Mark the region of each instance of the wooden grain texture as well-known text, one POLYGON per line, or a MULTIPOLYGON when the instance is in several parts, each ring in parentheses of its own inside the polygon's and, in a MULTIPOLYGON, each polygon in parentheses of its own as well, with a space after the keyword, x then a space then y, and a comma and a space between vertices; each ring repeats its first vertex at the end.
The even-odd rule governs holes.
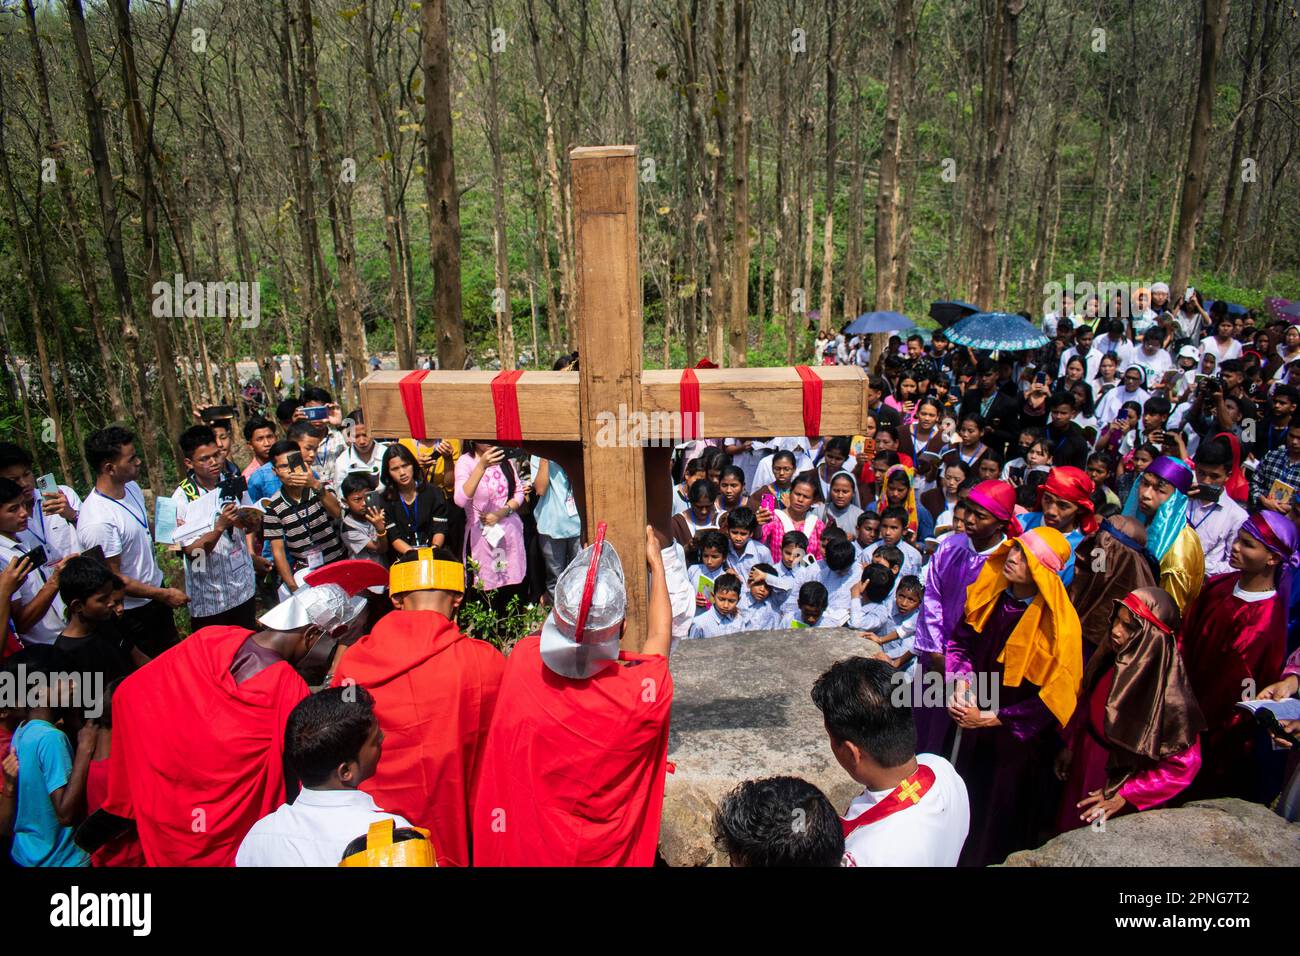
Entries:
MULTIPOLYGON (((802 382, 794 368, 700 369, 695 372, 700 388, 700 424, 703 438, 743 438, 803 435, 802 382)), ((858 367, 823 366, 813 369, 823 381, 821 435, 861 435, 866 415, 866 377, 858 367)), ((680 429, 680 370, 646 370, 641 377, 641 409, 650 420, 650 428, 655 431, 667 422, 680 429)))
MULTIPOLYGON (((442 371, 430 373, 421 384, 426 425, 431 439, 440 437, 494 439, 496 435, 496 420, 490 383, 497 373, 490 371, 442 371)), ((578 374, 573 372, 524 372, 517 385, 522 433, 528 439, 543 441, 579 441, 581 437, 578 402, 578 374)), ((361 382, 362 403, 370 433, 378 438, 406 437, 410 431, 397 384, 410 372, 402 371, 376 371, 361 382)))
POLYGON ((641 285, 638 252, 637 149, 630 147, 575 148, 570 154, 572 183, 575 250, 575 301, 580 357, 580 406, 586 491, 585 534, 590 541, 598 522, 607 521, 607 541, 613 544, 624 567, 628 602, 623 647, 638 651, 645 641, 647 582, 645 559, 646 498, 643 452, 640 447, 596 442, 600 417, 639 411, 642 362, 641 285))

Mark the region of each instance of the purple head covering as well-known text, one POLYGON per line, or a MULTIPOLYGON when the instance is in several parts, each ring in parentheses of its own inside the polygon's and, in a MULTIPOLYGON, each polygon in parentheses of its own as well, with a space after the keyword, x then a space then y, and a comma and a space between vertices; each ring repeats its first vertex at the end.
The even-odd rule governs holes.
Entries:
POLYGON ((1147 468, 1144 473, 1149 473, 1169 483, 1184 494, 1189 492, 1194 482, 1194 476, 1192 471, 1182 460, 1169 456, 1162 456, 1155 459, 1147 468))
POLYGON ((1258 540, 1271 552, 1278 555, 1282 560, 1282 569, 1292 570, 1300 566, 1300 533, 1293 522, 1283 515, 1273 512, 1261 511, 1252 515, 1243 523, 1242 528, 1258 540))

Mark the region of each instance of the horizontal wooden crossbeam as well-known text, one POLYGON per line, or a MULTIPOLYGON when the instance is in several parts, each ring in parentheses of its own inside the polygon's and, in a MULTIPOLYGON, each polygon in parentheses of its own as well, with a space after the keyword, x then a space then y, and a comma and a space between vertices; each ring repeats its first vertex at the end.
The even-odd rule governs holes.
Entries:
MULTIPOLYGON (((700 437, 709 438, 803 435, 803 382, 793 368, 700 369, 695 372, 700 391, 700 437)), ((431 437, 492 438, 497 434, 491 383, 497 372, 464 371, 431 373, 421 384, 424 415, 431 437)), ((521 431, 526 441, 581 441, 578 372, 523 372, 517 384, 521 431)), ((821 365, 814 370, 822 382, 821 435, 860 435, 866 416, 866 377, 858 367, 821 365)), ((361 382, 362 398, 370 433, 381 438, 406 436, 410 431, 398 384, 409 372, 378 370, 361 382)), ((648 440, 680 425, 681 370, 645 370, 641 376, 640 437, 648 440)), ((606 413, 619 429, 629 429, 631 409, 592 409, 593 418, 606 413)))

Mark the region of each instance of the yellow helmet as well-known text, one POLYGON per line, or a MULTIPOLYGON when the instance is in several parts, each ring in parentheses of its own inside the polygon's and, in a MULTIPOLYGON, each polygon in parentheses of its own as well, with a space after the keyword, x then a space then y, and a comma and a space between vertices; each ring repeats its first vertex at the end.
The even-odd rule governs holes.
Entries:
POLYGON ((366 835, 364 848, 343 857, 339 867, 436 867, 437 863, 433 845, 429 838, 429 830, 417 827, 413 828, 421 837, 394 842, 396 827, 395 821, 391 818, 370 824, 366 835))
POLYGON ((434 558, 434 549, 428 547, 416 549, 416 558, 396 562, 391 566, 389 574, 389 591, 391 595, 423 590, 444 590, 463 593, 465 589, 465 576, 463 564, 453 561, 441 560, 434 558))

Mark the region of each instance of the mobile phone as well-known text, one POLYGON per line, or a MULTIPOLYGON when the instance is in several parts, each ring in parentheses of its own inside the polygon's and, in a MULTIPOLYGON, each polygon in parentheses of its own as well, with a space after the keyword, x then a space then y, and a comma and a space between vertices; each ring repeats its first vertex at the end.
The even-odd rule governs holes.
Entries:
POLYGON ((329 416, 329 410, 327 406, 310 406, 303 409, 305 417, 309 421, 318 422, 327 420, 329 416))
POLYGON ((53 474, 49 473, 41 476, 36 480, 36 487, 41 494, 58 494, 58 488, 57 482, 53 474))
POLYGON ((219 500, 238 502, 242 499, 247 490, 247 481, 243 474, 224 477, 219 485, 219 500))
POLYGON ((47 562, 47 554, 44 546, 38 546, 26 552, 23 556, 31 562, 34 568, 39 568, 44 567, 47 562))
POLYGON ((1186 287, 1184 295, 1184 301, 1190 301, 1195 294, 1196 290, 1192 287, 1186 287))
POLYGON ((760 508, 774 514, 776 509, 776 501, 775 496, 769 493, 763 496, 760 503, 760 508))
POLYGON ((1202 501, 1211 502, 1215 502, 1219 501, 1222 495, 1223 489, 1217 486, 1199 483, 1190 496, 1202 501))
POLYGON ((1047 384, 1049 381, 1049 375, 1045 372, 1040 371, 1035 374, 1033 378, 1034 384, 1039 385, 1047 384))
POLYGON ((200 410, 200 417, 202 421, 208 424, 218 422, 229 421, 235 417, 235 410, 232 406, 224 405, 212 406, 200 410))
POLYGON ((102 546, 97 545, 81 552, 81 556, 91 558, 101 563, 106 563, 106 558, 103 551, 102 546))
POLYGON ((305 469, 305 464, 301 452, 294 452, 289 454, 286 460, 288 465, 291 470, 305 469))

